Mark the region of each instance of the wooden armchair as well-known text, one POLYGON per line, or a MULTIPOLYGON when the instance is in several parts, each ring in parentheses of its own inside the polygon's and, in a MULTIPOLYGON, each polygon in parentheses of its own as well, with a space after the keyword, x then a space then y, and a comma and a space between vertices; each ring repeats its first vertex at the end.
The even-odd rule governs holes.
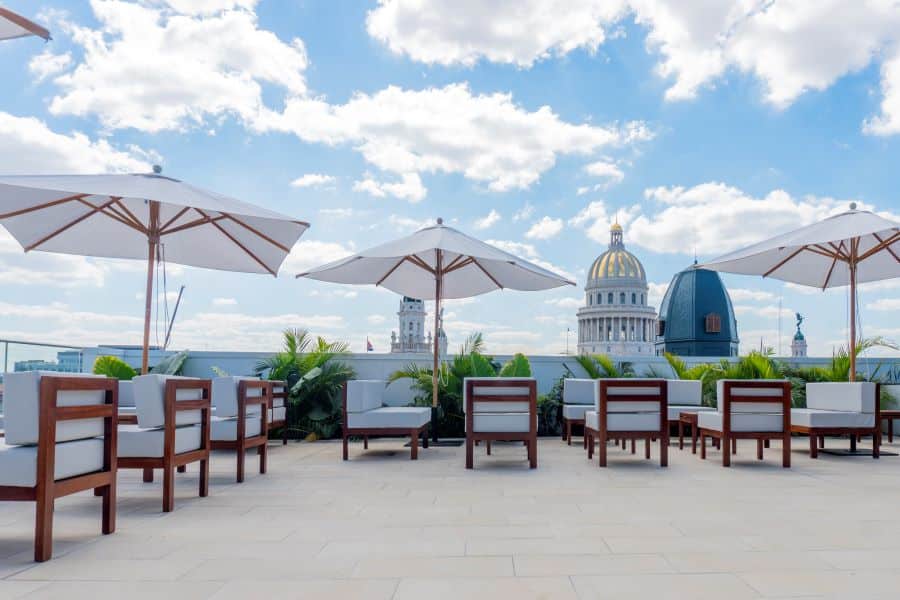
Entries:
POLYGON ((289 393, 286 381, 269 381, 272 385, 271 396, 271 400, 269 406, 269 421, 268 426, 270 431, 281 428, 282 445, 286 445, 288 440, 287 415, 287 405, 289 393))
POLYGON ((34 559, 40 563, 52 557, 54 503, 57 498, 92 489, 102 497, 102 534, 112 534, 115 530, 116 512, 117 380, 93 376, 71 376, 63 377, 41 372, 7 373, 5 377, 6 443, 0 443, 0 500, 36 502, 34 559))
POLYGON ((211 409, 211 380, 150 374, 137 377, 133 380, 138 424, 119 426, 118 469, 143 469, 145 482, 152 482, 154 468, 163 470, 163 512, 170 512, 174 507, 174 481, 176 467, 182 472, 189 463, 200 462, 199 496, 206 497, 208 493, 211 409))
POLYGON ((537 468, 537 437, 536 380, 531 378, 465 378, 464 383, 464 405, 466 424, 466 469, 474 469, 474 444, 485 440, 489 455, 491 441, 521 441, 525 444, 530 468, 537 468))
POLYGON ((669 438, 668 422, 667 381, 660 379, 600 379, 596 409, 585 414, 585 433, 587 440, 588 459, 592 459, 595 439, 598 443, 599 467, 607 467, 607 443, 609 439, 632 440, 632 450, 636 440, 643 439, 645 443, 645 459, 651 459, 651 443, 659 439, 660 467, 667 467, 669 438))
POLYGON ((216 417, 211 420, 211 449, 216 450, 234 451, 236 455, 236 480, 238 484, 244 481, 246 451, 255 448, 259 457, 259 473, 265 475, 267 467, 267 451, 270 397, 272 386, 272 382, 255 379, 236 377, 218 377, 212 381, 212 397, 216 410, 216 417))

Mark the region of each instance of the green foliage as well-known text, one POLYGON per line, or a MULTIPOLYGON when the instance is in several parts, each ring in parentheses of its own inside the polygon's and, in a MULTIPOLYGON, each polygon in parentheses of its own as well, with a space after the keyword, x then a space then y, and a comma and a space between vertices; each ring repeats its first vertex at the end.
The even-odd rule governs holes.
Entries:
POLYGON ((543 436, 559 436, 562 432, 562 412, 564 380, 576 376, 564 364, 565 374, 556 380, 549 393, 542 395, 538 398, 537 408, 538 418, 538 435, 543 436))
POLYGON ((151 368, 149 372, 153 374, 172 375, 181 375, 185 363, 188 357, 188 351, 181 351, 177 353, 166 357, 155 366, 151 368))
POLYGON ((95 361, 92 370, 94 374, 103 375, 120 380, 130 380, 137 376, 137 371, 124 361, 114 356, 98 356, 95 361))
POLYGON ((283 332, 283 349, 269 358, 259 361, 255 367, 256 376, 264 376, 271 380, 286 380, 289 389, 287 422, 290 429, 306 434, 313 434, 318 438, 329 438, 337 436, 340 432, 341 410, 340 392, 344 383, 355 376, 353 369, 340 359, 349 353, 348 344, 341 342, 330 342, 320 337, 313 339, 306 330, 288 329, 283 332))
MULTIPOLYGON (((464 437, 463 390, 463 380, 468 377, 528 377, 531 373, 530 363, 524 355, 518 354, 500 368, 494 364, 492 358, 484 355, 484 343, 481 333, 474 333, 468 337, 457 353, 450 360, 440 364, 438 372, 438 405, 432 425, 441 437, 464 437)), ((414 403, 419 406, 432 406, 433 387, 432 378, 433 369, 412 364, 390 375, 389 380, 410 379, 414 381, 413 386, 418 392, 414 403)))
POLYGON ((626 364, 613 361, 608 355, 602 354, 595 354, 593 355, 578 355, 575 358, 591 379, 610 378, 617 378, 630 377, 635 374, 630 370, 626 364))
POLYGON ((213 373, 216 377, 228 377, 229 375, 227 372, 220 368, 216 366, 212 366, 211 369, 213 373))

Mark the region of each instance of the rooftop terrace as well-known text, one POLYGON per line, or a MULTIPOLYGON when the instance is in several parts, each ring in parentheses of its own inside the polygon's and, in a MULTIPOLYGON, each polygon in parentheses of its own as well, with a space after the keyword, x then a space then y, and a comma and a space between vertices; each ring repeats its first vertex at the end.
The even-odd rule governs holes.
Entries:
POLYGON ((56 502, 54 560, 32 563, 33 503, 0 503, 0 598, 258 598, 262 597, 422 599, 463 598, 657 598, 722 599, 806 597, 896 598, 900 590, 900 483, 898 458, 839 457, 824 455, 814 462, 798 439, 791 469, 781 469, 777 444, 758 463, 753 442, 742 442, 732 468, 722 468, 716 450, 706 462, 672 444, 669 468, 611 448, 609 469, 588 461, 580 446, 545 438, 540 441, 538 470, 528 470, 522 449, 495 443, 492 458, 477 449, 475 471, 464 470, 464 447, 423 449, 414 463, 398 440, 373 441, 367 453, 354 443, 350 462, 341 462, 339 442, 272 444, 268 475, 249 474, 244 484, 234 484, 233 457, 214 456, 209 498, 196 498, 196 464, 177 478, 175 512, 160 513, 160 483, 142 484, 139 471, 119 471, 119 527, 113 536, 99 536, 99 499, 83 493, 56 502))

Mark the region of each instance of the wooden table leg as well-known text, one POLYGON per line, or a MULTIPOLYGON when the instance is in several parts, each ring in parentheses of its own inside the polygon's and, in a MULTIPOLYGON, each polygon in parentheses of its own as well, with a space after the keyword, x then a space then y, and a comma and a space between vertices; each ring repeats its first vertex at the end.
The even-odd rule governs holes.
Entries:
POLYGON ((679 419, 678 425, 679 445, 679 450, 684 450, 684 422, 679 419))

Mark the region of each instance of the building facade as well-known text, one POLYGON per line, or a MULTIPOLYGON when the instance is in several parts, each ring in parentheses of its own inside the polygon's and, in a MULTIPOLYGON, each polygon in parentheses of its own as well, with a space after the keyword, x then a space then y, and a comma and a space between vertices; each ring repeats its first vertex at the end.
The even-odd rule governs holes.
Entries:
POLYGON ((736 318, 729 295, 717 272, 692 266, 675 275, 667 290, 660 307, 655 351, 660 355, 666 352, 681 356, 726 357, 737 357, 739 341, 736 318))
POLYGON ((593 262, 589 271, 585 290, 585 305, 578 310, 578 353, 583 354, 636 355, 645 354, 652 355, 654 351, 654 333, 656 325, 656 310, 648 304, 648 288, 645 271, 641 262, 625 248, 623 229, 618 223, 611 225, 609 248, 593 262))
POLYGON ((794 358, 802 358, 807 356, 807 343, 804 335, 801 330, 801 325, 804 319, 800 313, 796 313, 796 331, 793 337, 791 345, 791 356, 794 358))
MULTIPOLYGON (((401 300, 397 314, 399 321, 399 330, 391 332, 391 353, 424 353, 431 354, 433 350, 433 337, 430 331, 426 334, 425 325, 427 317, 424 301, 404 296, 401 300)), ((442 356, 446 353, 447 342, 442 325, 439 329, 439 351, 442 356)))

